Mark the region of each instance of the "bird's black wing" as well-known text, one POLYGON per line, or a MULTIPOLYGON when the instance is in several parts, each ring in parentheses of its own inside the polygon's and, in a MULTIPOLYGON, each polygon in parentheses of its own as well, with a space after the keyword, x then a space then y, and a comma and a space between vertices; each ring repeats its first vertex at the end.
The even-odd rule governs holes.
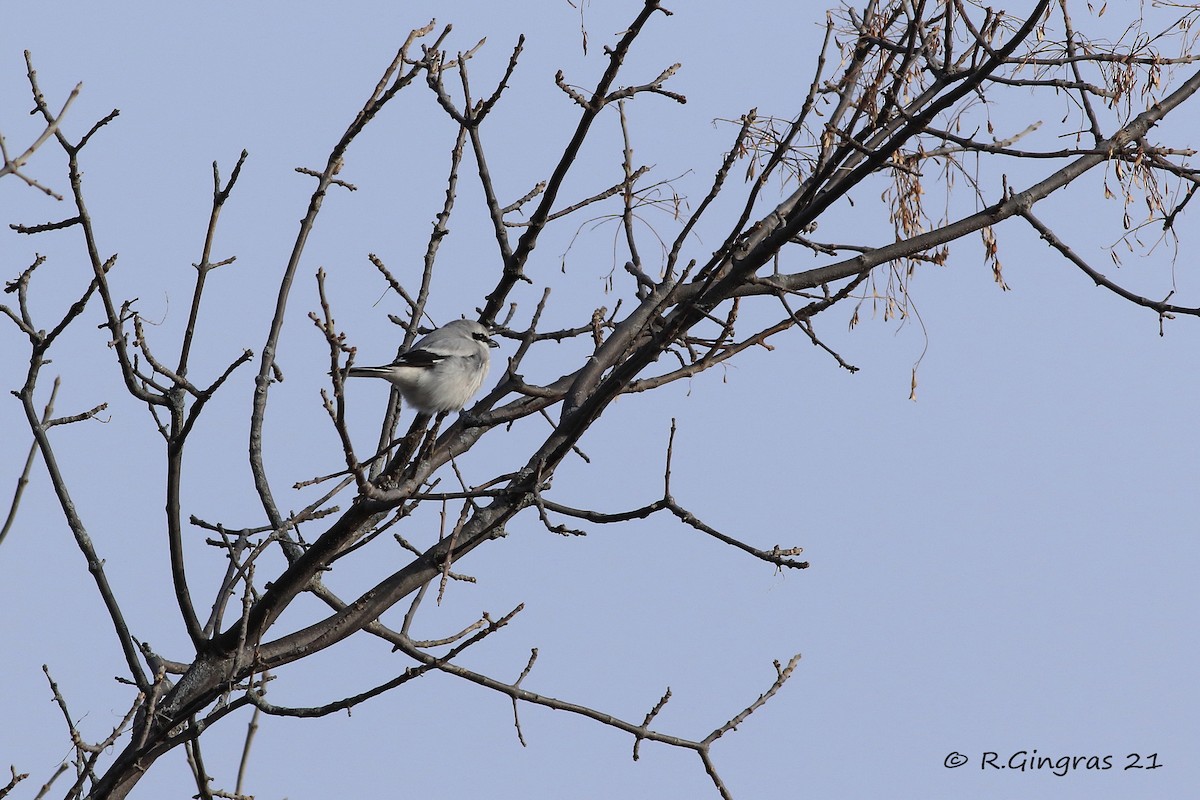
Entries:
POLYGON ((393 365, 398 365, 421 368, 426 368, 431 367, 444 360, 446 356, 422 349, 414 349, 405 352, 398 357, 393 365))

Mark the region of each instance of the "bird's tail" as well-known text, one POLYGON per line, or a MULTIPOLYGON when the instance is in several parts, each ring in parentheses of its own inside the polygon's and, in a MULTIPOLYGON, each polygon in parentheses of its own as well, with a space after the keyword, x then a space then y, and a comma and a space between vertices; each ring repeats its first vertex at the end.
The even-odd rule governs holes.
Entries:
POLYGON ((347 377, 377 377, 386 378, 389 373, 389 367, 360 367, 356 366, 351 368, 346 372, 347 377))

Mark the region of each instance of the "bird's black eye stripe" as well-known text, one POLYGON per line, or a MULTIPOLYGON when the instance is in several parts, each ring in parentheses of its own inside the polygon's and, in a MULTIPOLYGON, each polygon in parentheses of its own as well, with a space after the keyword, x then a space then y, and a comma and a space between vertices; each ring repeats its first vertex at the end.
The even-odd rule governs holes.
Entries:
POLYGON ((485 333, 481 333, 477 332, 472 334, 474 339, 478 341, 485 341, 490 337, 485 333))

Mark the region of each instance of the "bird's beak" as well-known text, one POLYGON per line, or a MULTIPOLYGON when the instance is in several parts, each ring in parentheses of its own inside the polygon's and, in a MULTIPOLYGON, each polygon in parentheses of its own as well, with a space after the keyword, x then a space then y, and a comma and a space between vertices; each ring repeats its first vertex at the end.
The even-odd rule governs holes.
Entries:
POLYGON ((497 348, 500 346, 498 342, 491 338, 487 338, 486 342, 489 348, 497 348))

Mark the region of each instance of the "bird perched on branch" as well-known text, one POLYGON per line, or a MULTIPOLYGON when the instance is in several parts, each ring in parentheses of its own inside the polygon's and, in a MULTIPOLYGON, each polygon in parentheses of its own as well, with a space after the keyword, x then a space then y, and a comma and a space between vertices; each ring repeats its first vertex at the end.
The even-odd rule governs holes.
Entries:
POLYGON ((422 338, 390 364, 376 367, 350 367, 348 377, 375 377, 387 380, 397 387, 406 403, 422 413, 434 414, 462 409, 481 386, 489 369, 489 349, 499 346, 485 326, 474 320, 453 320, 422 338))

